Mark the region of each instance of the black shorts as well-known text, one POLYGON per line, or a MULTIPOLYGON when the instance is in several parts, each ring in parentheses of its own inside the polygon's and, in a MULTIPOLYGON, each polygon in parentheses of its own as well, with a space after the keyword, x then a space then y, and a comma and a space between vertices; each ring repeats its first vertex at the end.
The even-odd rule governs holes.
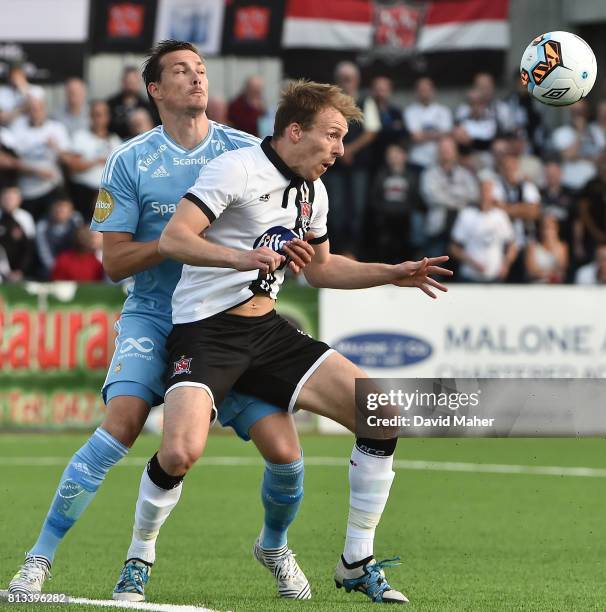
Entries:
POLYGON ((166 343, 169 357, 166 384, 166 393, 179 386, 199 387, 207 390, 213 399, 214 407, 218 407, 231 389, 254 396, 292 412, 301 388, 316 369, 332 351, 328 345, 314 339, 300 331, 273 311, 265 315, 257 317, 246 317, 222 313, 196 322, 175 325, 166 343))

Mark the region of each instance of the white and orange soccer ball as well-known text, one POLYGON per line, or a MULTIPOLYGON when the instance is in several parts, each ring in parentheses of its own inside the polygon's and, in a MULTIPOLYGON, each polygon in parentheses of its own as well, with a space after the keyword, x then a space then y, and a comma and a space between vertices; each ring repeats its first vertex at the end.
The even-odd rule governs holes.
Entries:
POLYGON ((545 104, 559 106, 570 105, 587 96, 595 83, 597 72, 597 62, 591 47, 581 38, 572 33, 561 31, 554 31, 537 36, 525 49, 520 66, 520 73, 523 84, 527 86, 531 96, 545 104))

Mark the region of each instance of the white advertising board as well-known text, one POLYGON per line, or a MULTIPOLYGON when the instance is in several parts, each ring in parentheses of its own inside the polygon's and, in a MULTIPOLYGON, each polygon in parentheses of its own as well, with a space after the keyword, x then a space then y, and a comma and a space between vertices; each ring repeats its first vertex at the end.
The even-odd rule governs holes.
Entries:
POLYGON ((478 286, 450 284, 448 294, 440 294, 437 300, 431 300, 418 290, 387 287, 355 291, 323 290, 320 295, 320 338, 359 365, 373 377, 486 378, 512 377, 517 378, 606 378, 606 288, 565 286, 478 286))
POLYGON ((89 0, 0 0, 0 41, 23 42, 32 42, 39 43, 52 41, 63 42, 85 42, 88 37, 89 21, 89 0))

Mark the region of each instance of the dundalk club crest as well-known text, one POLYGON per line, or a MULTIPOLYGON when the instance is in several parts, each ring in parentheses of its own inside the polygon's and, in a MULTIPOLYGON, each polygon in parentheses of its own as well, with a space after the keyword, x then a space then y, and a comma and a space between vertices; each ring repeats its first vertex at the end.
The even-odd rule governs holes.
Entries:
POLYGON ((191 374, 190 365, 193 358, 187 358, 183 355, 181 358, 173 363, 173 373, 171 378, 178 375, 185 374, 191 374))
POLYGON ((312 207, 310 203, 306 201, 302 201, 300 204, 300 211, 301 227, 303 232, 307 232, 309 229, 311 221, 312 207))

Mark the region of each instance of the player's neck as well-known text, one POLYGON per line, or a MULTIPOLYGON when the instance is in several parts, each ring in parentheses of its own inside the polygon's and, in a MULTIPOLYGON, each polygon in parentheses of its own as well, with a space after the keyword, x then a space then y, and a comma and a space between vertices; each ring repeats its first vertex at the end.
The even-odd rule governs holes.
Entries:
POLYGON ((297 153, 296 155, 288 146, 282 138, 276 139, 272 138, 269 143, 273 149, 282 160, 294 173, 299 174, 298 166, 299 167, 300 160, 297 153))
POLYGON ((177 116, 170 114, 162 117, 163 129, 170 138, 179 145, 186 149, 192 149, 199 145, 207 136, 209 129, 209 121, 205 113, 203 113, 194 117, 181 115, 177 116))

